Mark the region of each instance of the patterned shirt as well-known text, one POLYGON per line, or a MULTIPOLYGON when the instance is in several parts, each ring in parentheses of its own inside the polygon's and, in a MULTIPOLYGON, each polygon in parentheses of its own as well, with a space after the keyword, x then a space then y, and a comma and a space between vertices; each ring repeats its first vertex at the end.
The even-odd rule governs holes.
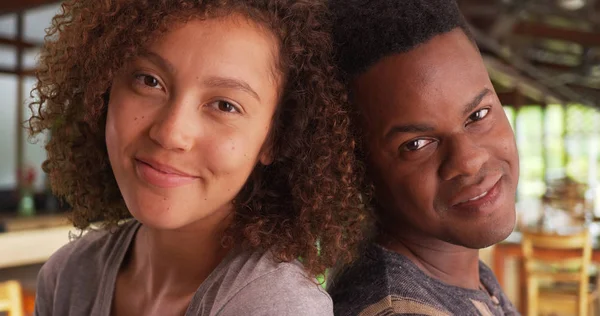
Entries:
POLYGON ((427 275, 405 256, 373 244, 363 254, 356 262, 335 277, 328 285, 330 294, 334 302, 334 312, 336 316, 357 316, 426 315, 459 315, 463 316, 478 315, 483 316, 520 315, 503 292, 491 270, 481 261, 479 267, 481 284, 488 290, 475 290, 449 285, 427 275))

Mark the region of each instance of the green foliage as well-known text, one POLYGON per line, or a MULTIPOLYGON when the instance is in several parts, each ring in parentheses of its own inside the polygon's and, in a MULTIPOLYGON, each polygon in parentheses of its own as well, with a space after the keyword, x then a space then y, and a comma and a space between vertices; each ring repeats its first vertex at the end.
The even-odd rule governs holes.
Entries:
MULTIPOLYGON (((596 146, 600 149, 600 116, 598 110, 576 104, 565 107, 558 105, 549 105, 544 111, 540 105, 532 105, 523 107, 516 113, 513 107, 505 106, 505 110, 516 133, 517 144, 519 151, 521 172, 518 193, 519 197, 540 197, 545 191, 545 180, 568 176, 579 182, 587 183, 590 158, 590 150, 593 139, 597 142, 596 146)), ((600 171, 595 177, 600 179, 600 171)))

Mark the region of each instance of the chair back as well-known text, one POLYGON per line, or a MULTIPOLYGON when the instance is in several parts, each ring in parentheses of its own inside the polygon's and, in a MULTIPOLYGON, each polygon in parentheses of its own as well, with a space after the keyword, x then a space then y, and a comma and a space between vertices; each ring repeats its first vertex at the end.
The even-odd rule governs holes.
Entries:
POLYGON ((591 264, 592 242, 588 229, 583 229, 577 233, 566 235, 538 232, 523 232, 522 245, 527 283, 528 311, 527 315, 537 315, 539 310, 539 285, 543 281, 574 283, 578 285, 578 315, 587 315, 589 303, 588 301, 589 281, 588 269, 591 264), (563 250, 558 252, 555 250, 563 250))
POLYGON ((5 282, 0 282, 0 312, 4 312, 8 313, 8 316, 23 316, 23 310, 22 289, 20 283, 16 281, 7 281, 5 282))

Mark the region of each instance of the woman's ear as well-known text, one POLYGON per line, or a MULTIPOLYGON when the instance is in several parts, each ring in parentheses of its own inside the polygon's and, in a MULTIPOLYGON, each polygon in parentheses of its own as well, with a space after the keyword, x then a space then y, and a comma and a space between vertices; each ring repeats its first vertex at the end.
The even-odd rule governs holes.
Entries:
POLYGON ((259 161, 261 164, 266 166, 272 164, 274 160, 274 150, 275 144, 274 146, 275 140, 273 128, 272 126, 271 129, 268 133, 265 141, 262 146, 259 156, 259 161))
POLYGON ((270 165, 273 161, 274 160, 273 153, 273 143, 270 139, 263 145, 263 147, 259 156, 259 160, 262 165, 270 165))

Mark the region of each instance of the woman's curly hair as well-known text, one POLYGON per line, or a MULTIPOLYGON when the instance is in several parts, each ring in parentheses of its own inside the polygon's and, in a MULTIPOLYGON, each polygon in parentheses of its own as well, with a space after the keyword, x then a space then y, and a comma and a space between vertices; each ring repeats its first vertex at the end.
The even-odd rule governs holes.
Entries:
POLYGON ((369 218, 361 200, 360 189, 363 169, 354 158, 355 141, 350 133, 345 90, 335 77, 330 36, 323 24, 327 10, 324 4, 313 0, 102 0, 71 0, 62 4, 62 12, 54 18, 41 54, 36 86, 32 91, 37 100, 29 105, 33 112, 28 127, 32 135, 46 131, 51 135, 47 144, 48 158, 43 165, 44 171, 48 173, 54 193, 72 206, 71 220, 76 227, 86 229, 93 221, 102 221, 106 227, 115 227, 119 221, 131 217, 125 205, 109 163, 104 134, 110 86, 116 73, 151 41, 177 24, 194 19, 208 19, 235 13, 242 15, 271 31, 279 41, 279 67, 285 78, 279 105, 273 120, 272 132, 274 161, 270 166, 257 166, 235 200, 235 219, 224 238, 233 243, 264 250, 271 249, 277 260, 288 261, 301 257, 307 270, 314 275, 337 263, 350 261, 363 237, 369 218))

